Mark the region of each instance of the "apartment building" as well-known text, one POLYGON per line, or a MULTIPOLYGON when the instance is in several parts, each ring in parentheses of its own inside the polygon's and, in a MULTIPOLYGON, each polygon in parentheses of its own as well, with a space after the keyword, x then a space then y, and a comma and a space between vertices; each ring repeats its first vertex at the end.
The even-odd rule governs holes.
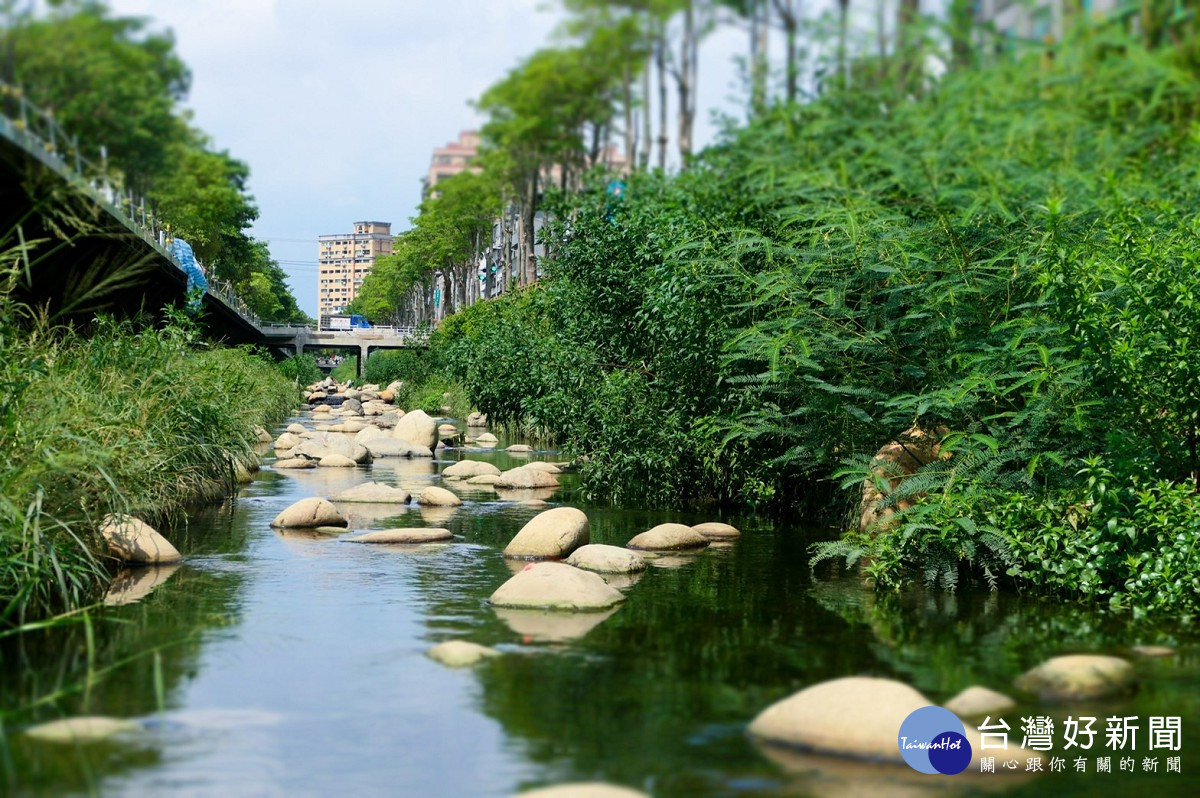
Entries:
POLYGON ((1011 40, 1044 42, 1048 36, 1060 41, 1072 13, 1082 13, 1093 18, 1105 17, 1113 13, 1119 4, 1119 0, 977 0, 977 19, 982 23, 990 22, 998 33, 1011 40))
POLYGON ((362 221, 353 223, 353 233, 318 236, 318 312, 320 316, 343 313, 346 305, 354 299, 364 279, 379 256, 391 254, 393 246, 390 222, 362 221))
POLYGON ((425 192, 429 191, 440 181, 465 171, 478 153, 481 141, 480 134, 476 131, 462 131, 456 141, 434 149, 429 169, 423 181, 425 192))

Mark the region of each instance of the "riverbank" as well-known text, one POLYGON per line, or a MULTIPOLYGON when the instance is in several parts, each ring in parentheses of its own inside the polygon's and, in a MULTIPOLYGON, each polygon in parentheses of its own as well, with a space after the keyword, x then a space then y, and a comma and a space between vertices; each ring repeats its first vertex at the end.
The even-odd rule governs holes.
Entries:
POLYGON ((185 319, 159 329, 98 318, 87 334, 38 324, 30 317, 19 327, 9 321, 0 332, 0 368, 5 389, 0 407, 0 450, 7 454, 0 468, 0 628, 86 604, 110 579, 98 523, 107 513, 132 513, 155 525, 176 520, 190 503, 231 492, 238 466, 257 467, 255 426, 269 427, 297 406, 298 388, 270 362, 243 350, 206 346, 185 319))

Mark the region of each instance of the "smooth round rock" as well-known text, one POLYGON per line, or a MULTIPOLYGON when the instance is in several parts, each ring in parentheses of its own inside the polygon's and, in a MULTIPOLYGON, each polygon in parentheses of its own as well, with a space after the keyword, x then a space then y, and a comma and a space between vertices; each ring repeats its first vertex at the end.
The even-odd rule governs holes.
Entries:
POLYGON ((373 458, 382 458, 405 457, 410 458, 433 457, 433 451, 429 447, 414 445, 406 441, 383 437, 373 437, 361 443, 373 458))
POLYGON ((483 474, 473 477, 471 477, 466 480, 467 484, 476 485, 495 485, 500 478, 500 474, 483 474))
POLYGON ((125 515, 121 516, 109 515, 103 519, 100 531, 107 543, 109 550, 113 557, 129 563, 160 564, 177 562, 182 559, 180 553, 165 537, 136 517, 125 515))
POLYGON ((706 538, 715 539, 727 539, 740 537, 741 533, 737 528, 727 524, 716 522, 709 522, 692 526, 691 528, 706 538))
POLYGON ((440 528, 395 528, 370 532, 362 535, 343 539, 349 542, 367 544, 418 544, 436 542, 452 539, 452 534, 448 529, 440 528))
POLYGON ((945 702, 942 706, 961 718, 979 718, 1005 712, 1013 708, 1017 705, 1014 700, 1008 696, 981 686, 970 686, 945 702))
POLYGON ((529 453, 534 450, 531 446, 523 444, 514 444, 507 447, 505 451, 512 453, 529 453))
POLYGON ((515 798, 650 798, 647 794, 633 789, 596 782, 580 782, 553 786, 520 793, 515 798))
POLYGON ((498 443, 498 438, 494 435, 490 433, 485 433, 474 438, 476 442, 482 444, 489 444, 493 445, 498 443))
POLYGON ((521 466, 526 469, 537 470, 552 474, 557 474, 561 473, 561 469, 558 465, 545 461, 532 461, 521 466))
POLYGON ((569 611, 586 611, 607 609, 623 601, 625 597, 596 574, 556 562, 541 562, 531 564, 512 577, 493 593, 489 600, 494 605, 500 607, 546 609, 569 611))
POLYGON ((540 513, 525 524, 504 549, 503 556, 518 559, 562 559, 579 547, 588 544, 590 537, 590 524, 586 515, 581 510, 571 507, 558 507, 540 513))
POLYGON ((317 461, 302 457, 279 459, 274 464, 274 469, 309 469, 317 467, 317 461))
POLYGON ((110 738, 118 734, 137 731, 141 728, 135 721, 101 716, 84 716, 51 721, 26 729, 25 736, 41 742, 60 744, 78 744, 99 742, 110 738))
POLYGON ((709 542, 707 538, 686 525, 673 523, 664 523, 656 526, 636 536, 627 543, 628 548, 653 551, 669 551, 695 549, 706 547, 709 542))
POLYGON ((747 730, 751 735, 768 742, 846 756, 903 762, 898 745, 898 729, 911 712, 930 704, 929 700, 911 686, 889 679, 865 677, 846 677, 813 685, 769 706, 754 719, 747 730))
POLYGON ((640 572, 647 568, 646 560, 639 554, 626 548, 601 544, 589 544, 576 549, 564 562, 575 567, 594 572, 622 574, 640 572))
POLYGON ((392 432, 392 436, 413 446, 419 446, 431 449, 437 443, 437 422, 422 410, 418 409, 408 412, 398 420, 392 432))
POLYGON ((271 523, 273 527, 296 528, 310 528, 324 526, 347 527, 347 521, 338 511, 332 503, 322 498, 310 497, 295 503, 280 513, 271 523))
POLYGON ((1134 669, 1130 663, 1118 657, 1098 655, 1067 655, 1053 658, 1030 670, 1017 679, 1015 683, 1019 690, 1037 695, 1044 700, 1080 700, 1097 698, 1125 691, 1133 685, 1135 678, 1134 669))
POLYGON ((367 482, 336 494, 329 498, 335 502, 354 503, 407 504, 411 499, 410 494, 405 490, 381 483, 373 482, 367 482))
POLYGON ((338 454, 331 454, 320 459, 317 464, 321 467, 329 467, 352 468, 356 467, 357 463, 351 458, 338 454))
POLYGON ((488 647, 466 641, 452 640, 435 645, 426 652, 427 656, 449 667, 465 667, 474 665, 486 659, 498 657, 500 653, 488 647))
POLYGON ((537 508, 547 507, 549 503, 544 500, 536 498, 529 498, 517 502, 518 506, 537 508))
POLYGON ((292 449, 301 443, 301 439, 299 433, 285 432, 273 441, 273 448, 278 451, 284 451, 292 449))
POLYGON ((417 503, 423 505, 431 506, 454 507, 459 506, 463 504, 462 500, 452 492, 448 490, 434 486, 430 486, 425 488, 417 497, 417 503))
POLYGON ((1146 657, 1167 657, 1172 656, 1176 653, 1175 649, 1167 646, 1159 645, 1138 645, 1131 649, 1135 654, 1146 657))
POLYGON ((542 470, 532 469, 523 466, 502 472, 494 484, 498 487, 514 489, 529 489, 558 487, 559 483, 555 475, 542 470))
POLYGON ((446 468, 441 472, 444 478, 468 479, 483 475, 500 475, 501 471, 496 465, 487 462, 471 460, 463 460, 446 468))

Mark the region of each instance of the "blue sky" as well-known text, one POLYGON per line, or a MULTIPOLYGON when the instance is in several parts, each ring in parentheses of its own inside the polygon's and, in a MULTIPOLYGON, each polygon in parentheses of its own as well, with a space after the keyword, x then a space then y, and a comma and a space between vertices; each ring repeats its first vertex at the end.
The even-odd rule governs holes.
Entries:
MULTIPOLYGON (((266 241, 288 274, 301 308, 315 316, 317 235, 349 231, 354 220, 392 221, 394 233, 406 228, 420 198, 420 183, 434 149, 481 122, 468 103, 528 54, 548 43, 561 18, 555 0, 342 0, 109 0, 115 14, 151 17, 156 27, 174 30, 178 51, 193 72, 189 103, 197 125, 213 137, 215 146, 250 164, 250 186, 262 214, 252 232, 266 241)), ((738 84, 734 56, 744 48, 745 34, 728 28, 709 38, 703 46, 697 142, 703 147, 716 132, 708 117, 713 110, 736 111, 729 100, 738 84)))

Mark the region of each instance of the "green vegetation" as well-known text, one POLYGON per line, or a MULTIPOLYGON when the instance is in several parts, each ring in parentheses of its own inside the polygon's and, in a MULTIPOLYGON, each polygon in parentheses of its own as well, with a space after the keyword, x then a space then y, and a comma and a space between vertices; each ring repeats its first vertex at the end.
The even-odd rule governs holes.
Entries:
POLYGON ((12 12, 8 26, 0 30, 0 52, 5 53, 5 79, 21 87, 33 104, 53 109, 56 120, 66 134, 77 138, 82 156, 104 169, 117 188, 145 195, 174 235, 187 239, 212 276, 230 283, 255 314, 268 321, 306 321, 286 284, 284 271, 270 256, 265 243, 251 238, 246 231, 259 213, 246 189, 249 169, 191 125, 181 105, 190 84, 189 71, 176 54, 172 34, 148 31, 146 19, 112 16, 105 3, 94 0, 63 0, 51 3, 44 14, 12 12))
POLYGON ((592 494, 626 502, 728 502, 816 512, 855 528, 863 479, 879 481, 886 506, 902 511, 891 523, 818 548, 816 559, 866 557, 879 586, 901 586, 913 577, 952 588, 961 577, 1084 596, 1140 611, 1196 612, 1200 593, 1195 494, 1200 403, 1194 351, 1200 319, 1196 208, 1200 82, 1173 50, 1148 51, 1119 35, 1095 33, 1043 60, 1038 54, 947 74, 934 89, 902 99, 890 88, 831 91, 806 106, 777 105, 700 156, 680 176, 634 175, 623 201, 596 191, 563 195, 553 202, 546 280, 448 319, 433 337, 434 349, 482 412, 499 422, 533 421, 553 432, 572 452, 589 456, 583 475, 592 494), (944 457, 891 487, 873 453, 913 425, 940 434, 944 457))
POLYGON ((285 377, 291 380, 298 386, 302 387, 320 381, 325 376, 317 364, 315 356, 311 354, 289 356, 277 365, 285 377))
POLYGON ((0 361, 5 389, 0 409, 0 446, 6 454, 0 473, 0 628, 88 603, 108 578, 105 549, 97 530, 106 513, 133 513, 153 524, 174 521, 191 501, 223 495, 233 489, 236 465, 255 462, 255 426, 272 424, 296 406, 296 387, 270 363, 244 350, 204 348, 187 318, 177 317, 161 329, 99 317, 86 333, 48 325, 21 306, 5 299, 0 306, 0 361))

